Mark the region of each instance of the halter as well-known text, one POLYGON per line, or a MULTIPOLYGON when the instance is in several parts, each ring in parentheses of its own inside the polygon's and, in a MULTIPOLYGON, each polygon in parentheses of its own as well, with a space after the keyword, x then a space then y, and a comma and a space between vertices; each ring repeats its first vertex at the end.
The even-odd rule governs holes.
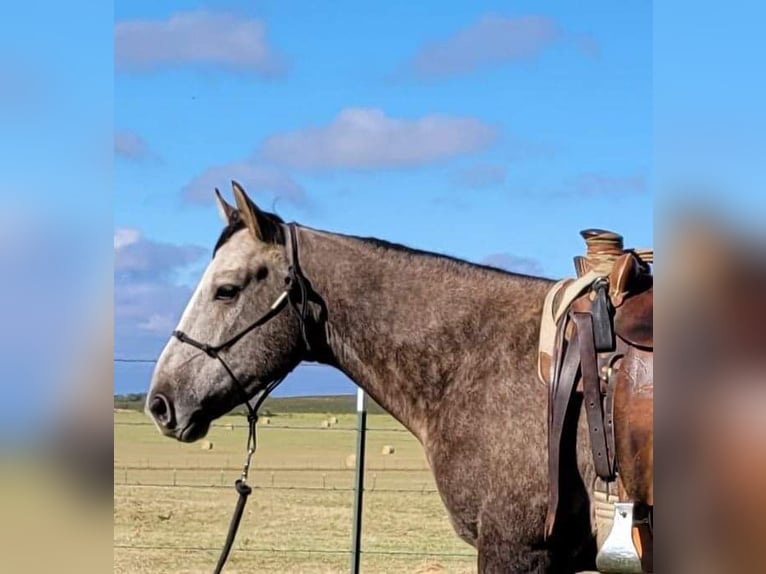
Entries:
POLYGON ((285 279, 285 288, 265 313, 248 326, 224 342, 217 345, 212 345, 196 340, 180 330, 173 331, 172 335, 182 343, 188 344, 202 351, 210 357, 219 361, 233 382, 244 403, 248 410, 248 426, 247 453, 240 478, 234 484, 239 497, 230 525, 226 540, 217 564, 214 574, 220 574, 226 562, 235 538, 248 496, 253 492, 247 482, 251 461, 257 445, 256 429, 259 407, 269 395, 285 378, 287 374, 270 381, 255 393, 252 404, 246 389, 225 361, 221 353, 228 350, 255 329, 264 325, 274 318, 289 304, 298 317, 302 336, 306 349, 310 350, 306 328, 306 320, 308 313, 308 301, 309 289, 299 266, 296 227, 293 222, 284 227, 290 238, 291 264, 288 269, 288 275, 285 279), (298 304, 293 297, 297 288, 300 299, 298 304))

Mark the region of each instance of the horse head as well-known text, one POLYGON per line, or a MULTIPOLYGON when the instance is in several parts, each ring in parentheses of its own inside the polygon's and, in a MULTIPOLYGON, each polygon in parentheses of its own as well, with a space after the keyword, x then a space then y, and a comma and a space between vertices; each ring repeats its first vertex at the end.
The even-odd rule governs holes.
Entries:
POLYGON ((262 395, 300 363, 306 352, 301 315, 290 311, 289 305, 295 305, 295 252, 291 252, 288 236, 292 231, 277 216, 261 211, 236 182, 231 182, 237 206, 230 206, 216 189, 217 202, 225 227, 215 247, 212 258, 184 311, 177 328, 165 346, 156 364, 146 402, 146 411, 163 434, 187 443, 206 436, 211 422, 252 397, 262 395))

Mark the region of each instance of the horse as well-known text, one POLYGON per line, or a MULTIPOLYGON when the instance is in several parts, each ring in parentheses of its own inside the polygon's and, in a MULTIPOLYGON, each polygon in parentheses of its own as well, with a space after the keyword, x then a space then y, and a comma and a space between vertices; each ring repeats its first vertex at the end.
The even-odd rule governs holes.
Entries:
POLYGON ((228 204, 216 189, 216 201, 225 226, 213 250, 213 256, 155 366, 145 408, 163 435, 188 443, 205 437, 212 421, 251 398, 263 395, 304 360, 338 368, 407 428, 422 445, 456 535, 477 549, 479 573, 564 573, 595 569, 596 545, 592 493, 596 478, 589 448, 585 416, 576 417, 574 454, 561 463, 562 481, 555 532, 545 535, 548 484, 547 451, 547 389, 537 380, 537 350, 542 304, 553 282, 546 278, 514 273, 380 240, 333 233, 291 223, 259 208, 236 182, 231 182, 237 207, 228 204))

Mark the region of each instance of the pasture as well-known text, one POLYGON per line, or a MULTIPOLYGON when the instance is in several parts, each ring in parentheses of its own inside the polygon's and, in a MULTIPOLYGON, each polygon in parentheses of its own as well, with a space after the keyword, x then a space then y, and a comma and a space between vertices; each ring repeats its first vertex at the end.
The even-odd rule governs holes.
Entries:
MULTIPOLYGON (((227 416, 215 423, 207 438, 213 447, 204 451, 199 443, 184 444, 162 437, 141 413, 117 410, 114 416, 114 573, 210 573, 217 559, 237 497, 232 486, 241 469, 246 441, 246 422, 243 416, 227 416)), ((356 450, 355 414, 337 414, 337 423, 322 428, 330 413, 289 413, 270 417, 270 425, 259 424, 259 442, 249 483, 256 487, 248 503, 233 552, 225 571, 230 574, 251 572, 344 573, 349 571, 352 519, 354 464, 349 458, 356 450)), ((475 550, 455 537, 419 443, 389 415, 371 413, 368 417, 366 480, 363 523, 362 568, 363 573, 475 573, 475 550), (392 446, 394 454, 382 454, 385 446, 392 446)))

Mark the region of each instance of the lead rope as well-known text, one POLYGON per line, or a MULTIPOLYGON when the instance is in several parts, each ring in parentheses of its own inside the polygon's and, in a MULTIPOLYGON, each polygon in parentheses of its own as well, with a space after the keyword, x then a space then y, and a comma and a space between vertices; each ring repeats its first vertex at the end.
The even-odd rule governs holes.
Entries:
MULTIPOLYGON (((222 571, 227 560, 234 542, 239 525, 249 496, 252 492, 252 488, 247 483, 248 475, 252 457, 256 449, 257 443, 256 438, 257 414, 251 410, 251 412, 248 416, 249 430, 247 442, 247 453, 241 476, 235 483, 235 489, 239 495, 229 527, 228 533, 214 572, 214 574, 220 574, 222 571)), ((249 403, 246 403, 249 409, 252 409, 249 403)))
POLYGON ((285 377, 281 377, 269 384, 264 392, 258 396, 253 406, 249 401, 244 401, 248 411, 248 426, 247 451, 240 478, 235 481, 235 489, 239 496, 230 523, 226 539, 213 574, 220 574, 227 560, 234 542, 248 498, 252 492, 252 488, 247 483, 252 459, 257 447, 257 432, 258 410, 271 391, 283 381, 285 377))
MULTIPOLYGON (((286 375, 270 383, 266 388, 256 399, 253 405, 247 398, 246 391, 216 349, 211 349, 215 352, 212 356, 218 359, 237 386, 238 390, 246 399, 244 403, 248 410, 248 423, 249 429, 247 443, 247 453, 240 478, 235 481, 235 489, 239 496, 230 523, 226 539, 213 574, 221 574, 232 548, 244 511, 248 498, 252 492, 252 488, 247 483, 251 462, 257 447, 257 432, 258 410, 271 391, 283 381, 286 375)), ((298 248, 294 224, 289 224, 291 249, 292 253, 292 263, 289 268, 288 281, 286 293, 291 292, 296 283, 300 291, 300 306, 287 296, 290 305, 299 318, 301 334, 307 350, 310 350, 306 327, 306 320, 308 313, 308 289, 301 273, 298 258, 298 248)), ((234 337, 233 342, 237 341, 254 326, 234 337)), ((200 346, 196 341, 190 339, 181 333, 185 341, 200 346)), ((272 307, 275 313, 282 307, 276 303, 272 307)), ((278 302, 283 301, 281 296, 278 302)))

